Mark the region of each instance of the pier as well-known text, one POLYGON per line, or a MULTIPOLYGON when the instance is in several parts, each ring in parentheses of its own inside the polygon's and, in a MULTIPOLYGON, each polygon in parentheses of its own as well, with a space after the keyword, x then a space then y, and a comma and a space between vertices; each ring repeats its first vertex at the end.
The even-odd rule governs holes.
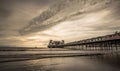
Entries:
POLYGON ((87 51, 85 50, 90 51, 111 51, 109 52, 114 51, 118 51, 120 47, 120 32, 115 32, 115 33, 103 36, 100 36, 93 38, 86 39, 77 41, 70 42, 68 43, 60 44, 50 45, 55 47, 58 48, 62 48, 60 47, 64 48, 76 50, 80 50, 87 51))

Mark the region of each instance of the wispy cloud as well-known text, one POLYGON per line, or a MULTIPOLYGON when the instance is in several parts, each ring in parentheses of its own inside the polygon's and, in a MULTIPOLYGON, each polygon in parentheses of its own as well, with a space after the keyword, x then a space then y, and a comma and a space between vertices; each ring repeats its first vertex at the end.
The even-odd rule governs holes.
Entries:
POLYGON ((83 15, 81 14, 93 12, 99 10, 103 9, 109 6, 110 6, 110 3, 112 6, 112 3, 116 2, 112 0, 98 0, 100 1, 92 0, 88 0, 90 1, 84 0, 59 0, 61 1, 56 1, 56 3, 48 8, 48 9, 44 11, 38 16, 32 19, 28 25, 21 30, 20 31, 21 34, 31 33, 33 32, 42 31, 62 22, 66 20, 68 20, 76 16, 83 15))

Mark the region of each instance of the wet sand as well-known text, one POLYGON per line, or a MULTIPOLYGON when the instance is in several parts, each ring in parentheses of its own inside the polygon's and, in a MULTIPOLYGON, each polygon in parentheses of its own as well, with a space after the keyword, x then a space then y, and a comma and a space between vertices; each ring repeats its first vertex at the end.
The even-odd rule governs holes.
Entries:
POLYGON ((66 58, 62 57, 64 58, 49 58, 34 60, 22 61, 14 62, 0 63, 0 71, 120 71, 120 68, 109 64, 104 62, 102 62, 96 59, 97 58, 85 57, 64 57, 66 58))

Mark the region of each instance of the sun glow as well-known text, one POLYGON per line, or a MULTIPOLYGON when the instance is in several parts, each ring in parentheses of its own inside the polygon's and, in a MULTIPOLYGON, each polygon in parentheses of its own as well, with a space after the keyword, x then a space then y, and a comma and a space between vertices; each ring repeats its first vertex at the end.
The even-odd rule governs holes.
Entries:
POLYGON ((27 38, 29 39, 40 39, 40 36, 36 35, 35 36, 31 36, 27 38))

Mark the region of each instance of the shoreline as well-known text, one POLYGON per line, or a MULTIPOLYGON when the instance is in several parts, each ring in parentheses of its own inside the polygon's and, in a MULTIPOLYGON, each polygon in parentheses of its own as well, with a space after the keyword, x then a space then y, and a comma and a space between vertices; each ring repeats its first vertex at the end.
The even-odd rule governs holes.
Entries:
POLYGON ((36 54, 28 55, 29 56, 24 55, 25 57, 22 57, 23 55, 21 56, 22 55, 18 55, 18 57, 14 56, 0 56, 0 63, 14 62, 19 61, 33 60, 47 58, 53 58, 66 57, 74 57, 87 56, 95 56, 104 55, 102 54, 99 53, 95 54, 56 54, 50 55, 52 54, 48 55, 42 55, 41 57, 41 53, 39 56, 39 54, 35 55, 36 54), (7 59, 6 60, 6 58, 7 58, 7 59))

